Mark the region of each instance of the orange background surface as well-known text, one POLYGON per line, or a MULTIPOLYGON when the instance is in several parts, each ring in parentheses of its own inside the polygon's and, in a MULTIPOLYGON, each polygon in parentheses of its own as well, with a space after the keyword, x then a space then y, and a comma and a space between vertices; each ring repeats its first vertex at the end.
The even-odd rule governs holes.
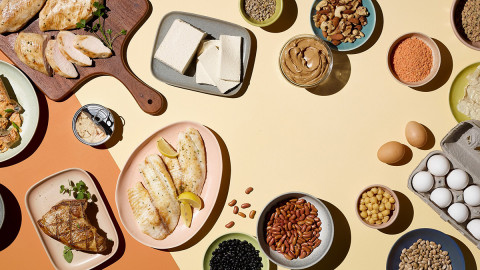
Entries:
MULTIPOLYGON (((74 95, 64 102, 55 102, 47 99, 38 89, 37 94, 40 105, 40 121, 36 134, 26 150, 13 159, 0 164, 0 190, 6 206, 6 218, 0 233, 0 269, 48 269, 53 268, 45 252, 28 215, 25 205, 25 194, 32 185, 44 178, 61 170, 74 167, 83 169, 90 173, 100 185, 111 209, 116 219, 115 223, 121 240, 119 249, 112 259, 103 264, 98 268, 124 269, 128 268, 145 269, 155 268, 168 269, 178 269, 171 255, 166 252, 147 247, 134 240, 124 229, 119 220, 115 202, 115 191, 116 183, 120 170, 111 156, 107 149, 97 149, 84 145, 77 140, 71 130, 72 115, 82 106, 74 95), (15 213, 21 209, 21 215, 15 213)), ((0 53, 0 60, 10 62, 4 55, 0 53)))

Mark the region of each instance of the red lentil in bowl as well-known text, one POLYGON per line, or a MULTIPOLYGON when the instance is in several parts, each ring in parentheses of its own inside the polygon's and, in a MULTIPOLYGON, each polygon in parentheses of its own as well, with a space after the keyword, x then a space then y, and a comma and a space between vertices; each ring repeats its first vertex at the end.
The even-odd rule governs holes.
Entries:
POLYGON ((434 78, 438 72, 440 66, 441 58, 440 52, 437 45, 432 39, 425 35, 420 33, 408 33, 396 39, 391 46, 387 58, 389 68, 393 76, 402 84, 412 87, 418 87, 426 84, 434 78))

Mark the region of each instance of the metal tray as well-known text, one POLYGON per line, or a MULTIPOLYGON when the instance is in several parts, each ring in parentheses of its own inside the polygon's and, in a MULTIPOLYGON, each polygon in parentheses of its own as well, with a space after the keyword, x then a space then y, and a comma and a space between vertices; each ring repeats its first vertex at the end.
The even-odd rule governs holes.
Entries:
POLYGON ((451 164, 451 169, 462 169, 470 175, 469 186, 473 184, 480 185, 480 153, 474 149, 480 146, 480 121, 472 120, 462 122, 452 129, 442 140, 440 144, 443 151, 434 151, 429 153, 420 163, 412 173, 408 180, 408 188, 426 203, 444 220, 448 222, 468 239, 476 245, 480 250, 480 241, 476 239, 467 231, 466 227, 469 221, 476 218, 480 218, 480 206, 474 207, 466 205, 469 209, 470 215, 466 222, 462 223, 458 223, 447 214, 447 208, 442 209, 435 205, 429 198, 431 193, 435 188, 444 187, 450 190, 453 196, 453 203, 463 203, 463 191, 454 190, 449 188, 446 183, 446 177, 440 177, 434 176, 435 183, 433 188, 427 192, 419 192, 415 191, 412 185, 413 176, 420 171, 427 171, 427 162, 430 157, 437 154, 440 154, 448 158, 451 164))
POLYGON ((228 97, 233 96, 238 93, 243 86, 250 58, 251 44, 251 38, 249 32, 244 28, 238 25, 220 20, 204 16, 188 13, 175 11, 169 13, 164 16, 160 24, 152 54, 151 66, 151 70, 153 74, 157 79, 173 86, 209 94, 228 97), (185 74, 181 74, 153 57, 155 53, 175 19, 180 19, 198 28, 207 33, 206 39, 219 39, 220 35, 242 36, 242 72, 240 84, 235 87, 224 94, 219 91, 217 87, 211 85, 197 84, 195 75, 196 67, 194 59, 188 68, 185 74))

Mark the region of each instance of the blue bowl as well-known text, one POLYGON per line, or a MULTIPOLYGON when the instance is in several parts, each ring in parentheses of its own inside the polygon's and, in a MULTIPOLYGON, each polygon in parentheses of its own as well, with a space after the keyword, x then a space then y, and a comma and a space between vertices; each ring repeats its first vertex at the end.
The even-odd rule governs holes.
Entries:
POLYGON ((332 49, 339 51, 351 51, 356 49, 360 47, 367 42, 368 39, 372 36, 376 23, 376 15, 375 8, 371 0, 363 0, 362 5, 366 7, 369 13, 367 17, 367 23, 362 29, 362 31, 365 35, 365 37, 356 40, 352 43, 342 43, 336 46, 334 45, 325 38, 323 36, 321 29, 316 27, 312 17, 316 14, 315 6, 322 0, 314 0, 311 8, 310 21, 311 27, 315 35, 326 41, 332 49))
POLYGON ((408 249, 411 245, 419 239, 433 241, 438 244, 443 245, 441 249, 448 252, 451 260, 452 268, 456 270, 465 270, 465 263, 463 254, 458 245, 453 239, 453 238, 437 230, 426 228, 421 228, 409 232, 400 237, 393 246, 388 256, 386 267, 387 270, 392 270, 397 269, 400 262, 400 257, 401 253, 404 248, 408 249))

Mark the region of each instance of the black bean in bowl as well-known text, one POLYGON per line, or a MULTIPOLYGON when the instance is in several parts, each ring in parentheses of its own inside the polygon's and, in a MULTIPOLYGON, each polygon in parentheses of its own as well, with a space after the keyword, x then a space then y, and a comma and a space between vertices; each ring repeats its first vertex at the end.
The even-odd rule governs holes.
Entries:
POLYGON ((227 240, 220 243, 218 248, 213 251, 212 255, 213 255, 209 263, 211 270, 235 270, 239 269, 252 270, 262 269, 263 265, 262 263, 262 259, 259 254, 260 251, 255 249, 253 245, 246 241, 241 241, 237 239, 230 239, 232 240, 227 240))

